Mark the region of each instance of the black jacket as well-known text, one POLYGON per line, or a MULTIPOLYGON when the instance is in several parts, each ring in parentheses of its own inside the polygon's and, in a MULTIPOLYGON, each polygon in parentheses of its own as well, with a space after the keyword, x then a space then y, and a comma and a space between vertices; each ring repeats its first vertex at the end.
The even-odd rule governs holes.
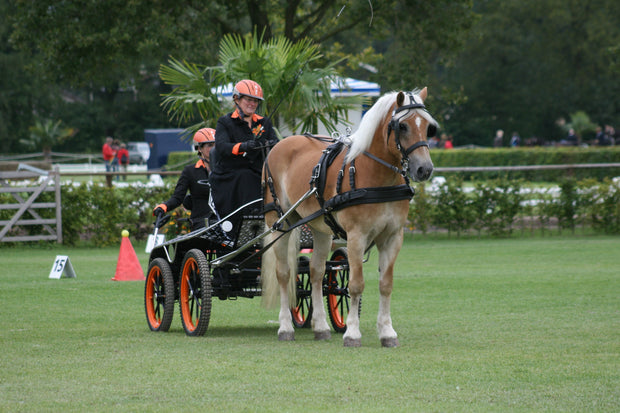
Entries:
POLYGON ((203 161, 199 160, 196 164, 186 166, 178 180, 173 195, 169 200, 165 202, 168 211, 171 211, 183 203, 188 190, 190 192, 192 201, 191 212, 192 230, 204 226, 204 220, 201 218, 206 218, 210 216, 212 211, 208 203, 210 191, 209 177, 209 173, 205 166, 203 161))
POLYGON ((258 115, 253 115, 251 128, 235 111, 223 116, 218 119, 215 137, 215 158, 212 162, 212 172, 210 176, 210 180, 213 191, 213 198, 218 212, 221 218, 248 202, 262 197, 261 188, 261 175, 263 163, 269 149, 278 142, 275 132, 269 119, 258 115), (250 140, 256 140, 265 148, 244 153, 240 148, 240 144, 250 140))

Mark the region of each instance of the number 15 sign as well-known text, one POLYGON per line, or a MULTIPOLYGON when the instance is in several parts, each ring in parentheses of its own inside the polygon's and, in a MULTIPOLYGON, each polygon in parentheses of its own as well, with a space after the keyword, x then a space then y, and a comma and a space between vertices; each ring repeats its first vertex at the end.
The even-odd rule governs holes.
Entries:
POLYGON ((62 278, 63 272, 67 278, 76 278, 76 275, 68 256, 58 255, 55 260, 52 267, 51 271, 48 278, 58 279, 62 278))

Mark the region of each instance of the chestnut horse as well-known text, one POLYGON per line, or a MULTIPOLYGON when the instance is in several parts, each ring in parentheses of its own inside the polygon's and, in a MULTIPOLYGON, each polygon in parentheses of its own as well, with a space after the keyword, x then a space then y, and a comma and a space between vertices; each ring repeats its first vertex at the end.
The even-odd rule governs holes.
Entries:
MULTIPOLYGON (((394 264, 403 242, 403 232, 413 191, 409 186, 409 177, 415 181, 427 180, 431 175, 433 168, 426 139, 436 133, 437 123, 426 110, 423 103, 427 96, 427 88, 406 93, 396 92, 386 94, 379 99, 364 116, 358 130, 344 141, 341 152, 335 151, 330 163, 321 162, 331 139, 302 135, 290 136, 276 144, 270 152, 263 168, 264 201, 266 206, 265 223, 269 228, 300 199, 306 197, 291 214, 287 222, 294 223, 296 219, 306 219, 313 235, 313 251, 310 261, 310 274, 313 308, 311 317, 315 340, 329 339, 331 335, 324 306, 315 304, 323 302, 322 280, 334 233, 347 239, 348 258, 350 273, 349 285, 350 303, 344 336, 344 346, 358 347, 362 344, 359 323, 360 298, 364 288, 362 264, 365 251, 375 244, 379 252, 379 279, 380 301, 377 322, 378 334, 383 347, 394 347, 399 345, 397 334, 392 326, 390 311, 394 264), (308 197, 309 191, 313 185, 319 190, 308 197), (343 203, 329 204, 340 197, 343 203)), ((296 258, 298 254, 296 231, 274 231, 266 239, 265 244, 275 241, 265 252, 262 259, 263 298, 268 302, 270 296, 274 302, 280 289, 280 305, 278 339, 286 341, 294 340, 294 330, 290 309, 294 299, 293 285, 296 275, 296 258)))

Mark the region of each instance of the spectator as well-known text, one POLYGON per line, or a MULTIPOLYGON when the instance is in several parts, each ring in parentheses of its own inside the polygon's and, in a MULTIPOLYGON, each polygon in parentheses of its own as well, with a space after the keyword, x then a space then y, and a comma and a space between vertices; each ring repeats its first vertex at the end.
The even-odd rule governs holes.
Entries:
POLYGON ((503 145, 503 139, 504 131, 500 129, 496 131, 496 134, 493 141, 493 145, 495 148, 502 147, 503 145))
MULTIPOLYGON (((113 172, 113 168, 112 164, 116 156, 116 152, 113 148, 113 144, 114 140, 112 137, 106 137, 105 142, 102 148, 102 154, 105 166, 106 172, 108 173, 113 172)), ((107 186, 111 187, 112 183, 113 175, 108 174, 106 177, 107 186)))
MULTIPOLYGON (((120 148, 116 154, 117 160, 119 164, 120 170, 122 172, 127 172, 127 168, 129 164, 129 153, 126 147, 126 143, 121 143, 120 148)), ((127 179, 127 175, 122 175, 122 179, 126 181, 127 179)))
POLYGON ((596 129, 595 143, 600 146, 607 146, 611 145, 611 142, 608 137, 600 126, 597 126, 596 129))
POLYGON ((439 144, 440 142, 438 137, 436 136, 434 136, 428 141, 429 145, 429 149, 438 148, 439 148, 439 144))
POLYGON ((448 135, 443 145, 443 148, 446 149, 453 149, 453 137, 450 135, 448 135))
POLYGON ((616 144, 617 140, 616 132, 614 127, 610 125, 606 125, 605 128, 605 132, 609 140, 610 144, 612 146, 616 144))
POLYGON ((564 142, 566 145, 571 146, 577 146, 578 144, 578 138, 573 128, 569 128, 568 134, 564 142))
POLYGON ((518 133, 517 131, 513 132, 510 142, 510 146, 512 147, 516 147, 520 146, 520 137, 518 133))

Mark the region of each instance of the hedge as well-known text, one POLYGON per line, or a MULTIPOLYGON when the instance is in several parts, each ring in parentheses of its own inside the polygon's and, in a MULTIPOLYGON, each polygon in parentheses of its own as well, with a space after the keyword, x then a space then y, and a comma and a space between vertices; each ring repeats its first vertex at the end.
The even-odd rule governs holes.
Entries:
MULTIPOLYGON (((525 181, 503 179, 465 183, 462 178, 448 178, 443 182, 437 179, 430 183, 415 183, 416 194, 411 202, 408 229, 423 233, 442 231, 457 235, 472 233, 478 235, 509 236, 516 231, 573 231, 577 228, 591 228, 597 232, 609 234, 620 234, 620 180, 603 179, 603 181, 566 179, 557 185, 540 188, 525 186, 525 181)), ((152 208, 170 197, 174 188, 174 181, 170 180, 163 186, 136 184, 130 186, 109 188, 102 183, 63 184, 61 188, 62 206, 62 230, 64 242, 69 245, 84 243, 100 246, 118 244, 121 230, 128 229, 133 239, 144 240, 153 230, 152 208)), ((168 232, 168 238, 187 231, 187 212, 181 206, 174 211, 176 220, 172 220, 161 232, 168 232)), ((19 231, 31 234, 40 233, 41 228, 36 225, 13 229, 12 235, 19 231)), ((10 210, 0 210, 0 220, 8 220, 12 215, 10 210)), ((53 193, 43 193, 40 202, 53 202, 53 193)), ((42 218, 53 218, 54 210, 40 210, 42 218)), ((12 194, 3 194, 0 203, 12 203, 12 194)))
MULTIPOLYGON (((485 148, 445 150, 437 149, 431 151, 431 157, 436 167, 516 166, 531 165, 560 165, 585 164, 620 163, 620 145, 611 147, 540 147, 508 148, 485 148)), ((472 172, 440 173, 445 176, 461 177, 465 180, 506 178, 515 179, 524 179, 535 182, 556 182, 568 176, 577 179, 583 179, 594 178, 600 180, 620 175, 620 167, 613 168, 599 168, 551 169, 527 171, 512 171, 472 172)))
POLYGON ((575 232, 576 228, 590 228, 597 232, 608 234, 620 234, 620 179, 605 179, 601 182, 592 179, 580 181, 569 178, 562 181, 560 185, 543 188, 525 187, 524 181, 501 179, 464 185, 463 178, 449 178, 443 182, 416 184, 416 193, 411 204, 409 214, 409 229, 425 234, 432 231, 445 231, 458 236, 469 233, 494 236, 510 236, 516 230, 535 232, 535 231, 568 230, 575 232))

